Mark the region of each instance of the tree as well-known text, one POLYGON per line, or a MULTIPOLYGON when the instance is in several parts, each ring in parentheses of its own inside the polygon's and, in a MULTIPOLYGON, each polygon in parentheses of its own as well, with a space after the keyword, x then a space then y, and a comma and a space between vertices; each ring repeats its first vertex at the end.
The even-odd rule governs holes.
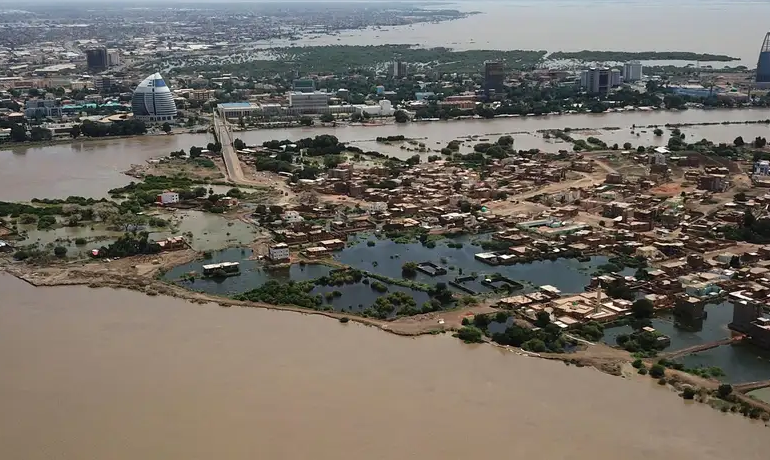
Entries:
POLYGON ((406 162, 408 165, 412 166, 416 165, 420 163, 420 159, 419 155, 413 155, 413 156, 407 159, 406 162))
POLYGON ((739 202, 743 202, 747 201, 747 197, 745 193, 746 192, 739 192, 734 195, 734 199, 739 202))
POLYGON ((740 257, 737 255, 733 255, 730 260, 729 265, 732 268, 737 269, 741 267, 740 257))
POLYGON ((394 114, 394 116, 396 123, 406 123, 409 121, 409 117, 407 113, 403 110, 397 110, 394 114))
POLYGON ((754 141, 753 142, 754 147, 757 148, 763 148, 766 146, 767 142, 765 138, 763 137, 756 137, 754 141))
POLYGON ((659 137, 663 135, 663 130, 659 128, 655 128, 653 132, 655 136, 659 137))
POLYGON ((56 246, 54 249, 54 255, 57 257, 62 258, 66 256, 67 252, 67 251, 66 247, 60 246, 56 246))
POLYGON ((233 142, 233 147, 237 150, 242 150, 246 148, 246 143, 239 138, 236 138, 233 142))
POLYGON ((539 311, 536 315, 535 326, 542 328, 546 327, 550 322, 550 314, 547 312, 543 311, 539 311))
POLYGON ((483 332, 476 327, 472 326, 464 326, 457 332, 457 337, 467 343, 479 343, 483 342, 483 332))
POLYGON ((235 198, 240 198, 244 195, 243 194, 241 190, 237 188, 232 188, 227 192, 227 196, 235 198))
POLYGON ((693 400, 696 393, 694 389, 690 387, 685 387, 682 394, 683 399, 688 400, 693 400))
POLYGON ((416 276, 417 273, 417 269, 418 265, 414 262, 407 262, 402 265, 402 276, 404 277, 408 277, 408 278, 416 276))
POLYGON ((629 142, 627 142, 623 144, 623 149, 626 150, 631 150, 632 148, 632 144, 629 142))
POLYGON ((164 122, 162 126, 162 130, 167 134, 171 132, 171 127, 169 123, 168 122, 164 122))
POLYGON ((74 124, 70 130, 70 135, 73 139, 77 139, 81 134, 81 126, 76 124, 75 126, 74 124))
POLYGON ((745 145, 745 143, 742 137, 741 136, 737 136, 739 137, 736 137, 733 143, 736 147, 741 147, 745 145))
POLYGON ((320 121, 325 123, 329 123, 334 121, 335 120, 334 116, 330 113, 325 113, 320 116, 320 121))
POLYGON ((655 364, 650 368, 649 373, 649 375, 654 378, 660 378, 664 376, 665 374, 665 368, 663 365, 659 364, 655 364))
POLYGON ((189 155, 191 159, 197 158, 197 157, 201 156, 202 152, 203 149, 201 147, 193 146, 190 149, 189 155))
POLYGON ((505 136, 502 136, 498 139, 497 144, 501 146, 513 146, 514 142, 514 140, 512 136, 508 135, 503 135, 505 136))
POLYGON ((646 151, 645 147, 640 145, 637 149, 637 152, 640 153, 644 153, 646 151))
POLYGON ((729 384, 721 384, 718 388, 717 392, 720 398, 724 399, 730 395, 732 393, 733 389, 731 385, 729 384))
POLYGON ((743 220, 742 226, 745 228, 751 229, 754 226, 756 222, 756 218, 755 218, 750 210, 746 210, 744 213, 743 220))
POLYGON ((645 299, 637 299, 632 305, 631 309, 632 313, 635 317, 640 319, 647 318, 651 318, 654 313, 654 305, 651 300, 645 299))
POLYGON ((314 123, 312 118, 308 116, 302 116, 299 121, 300 125, 305 126, 312 126, 314 123))
POLYGON ((13 124, 11 127, 10 138, 15 142, 23 142, 27 140, 27 134, 26 129, 22 126, 18 124, 13 124))

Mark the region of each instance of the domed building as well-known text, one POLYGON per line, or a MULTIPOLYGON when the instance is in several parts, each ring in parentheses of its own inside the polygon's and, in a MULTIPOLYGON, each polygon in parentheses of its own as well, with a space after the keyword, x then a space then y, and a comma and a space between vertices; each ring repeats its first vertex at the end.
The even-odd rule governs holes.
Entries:
POLYGON ((172 93, 162 77, 159 73, 155 73, 142 81, 134 91, 132 99, 132 108, 134 119, 140 120, 146 122, 173 122, 176 118, 177 112, 172 93))

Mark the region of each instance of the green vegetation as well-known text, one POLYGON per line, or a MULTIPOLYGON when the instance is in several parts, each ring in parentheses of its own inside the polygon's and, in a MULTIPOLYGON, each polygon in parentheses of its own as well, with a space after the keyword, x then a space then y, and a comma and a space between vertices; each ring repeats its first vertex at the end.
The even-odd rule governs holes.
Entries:
POLYGON ((56 246, 54 249, 54 255, 59 258, 63 258, 67 255, 67 251, 66 247, 60 246, 56 246))
POLYGON ((409 278, 415 277, 417 273, 417 269, 418 265, 416 263, 412 262, 407 262, 402 265, 402 276, 409 278))
POLYGON ((309 294, 315 285, 311 282, 292 282, 284 283, 274 280, 269 280, 260 287, 236 296, 233 298, 236 300, 258 302, 263 302, 276 305, 294 305, 306 308, 314 309, 318 309, 322 302, 321 295, 314 296, 309 294))
POLYGON ((637 331, 629 335, 623 334, 616 337, 616 343, 622 348, 636 355, 646 357, 655 356, 659 350, 666 347, 657 339, 662 335, 656 332, 637 331))
POLYGON ((410 45, 376 45, 372 46, 316 46, 275 48, 267 51, 271 54, 270 59, 249 61, 244 63, 195 66, 197 71, 212 71, 232 73, 236 75, 261 76, 273 76, 277 73, 285 73, 297 68, 302 68, 305 73, 333 73, 342 72, 348 69, 365 69, 374 70, 378 65, 396 60, 401 60, 416 64, 422 64, 436 72, 443 73, 459 72, 476 73, 483 67, 483 62, 489 60, 499 60, 504 62, 507 69, 527 69, 538 63, 546 53, 545 51, 527 51, 519 50, 507 51, 485 50, 454 51, 449 48, 417 48, 410 45))
POLYGON ((618 51, 597 51, 583 50, 574 52, 566 52, 562 51, 551 53, 547 58, 555 60, 564 60, 568 59, 585 61, 608 62, 626 62, 632 60, 647 60, 664 61, 668 60, 685 61, 704 61, 727 62, 741 59, 724 55, 676 51, 661 52, 655 51, 634 52, 618 51))
POLYGON ((113 243, 105 247, 104 246, 99 249, 99 256, 111 258, 120 257, 126 257, 145 254, 155 254, 159 253, 161 249, 158 244, 149 240, 149 233, 145 232, 141 232, 137 234, 131 233, 127 233, 120 237, 113 243))
POLYGON ((655 364, 650 368, 649 372, 650 376, 654 378, 661 378, 665 376, 665 367, 659 364, 655 364))
POLYGON ((381 319, 386 319, 394 314, 401 316, 408 316, 421 313, 416 307, 416 303, 412 296, 403 292, 393 292, 387 295, 378 297, 372 306, 366 309, 362 312, 363 316, 381 319))
POLYGON ((686 400, 693 400, 696 394, 695 390, 691 387, 690 388, 689 386, 684 388, 682 394, 682 398, 686 400))
POLYGON ((464 326, 457 332, 456 336, 460 339, 467 343, 482 343, 484 340, 484 335, 482 331, 478 328, 473 326, 464 326))

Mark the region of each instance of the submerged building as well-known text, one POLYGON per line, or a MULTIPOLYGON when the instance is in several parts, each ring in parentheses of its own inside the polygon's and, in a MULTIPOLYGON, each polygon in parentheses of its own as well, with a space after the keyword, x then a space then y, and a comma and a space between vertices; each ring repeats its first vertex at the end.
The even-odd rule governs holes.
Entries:
POLYGON ((759 55, 756 73, 756 86, 759 88, 770 88, 770 32, 765 36, 759 55))
POLYGON ((142 81, 134 91, 132 99, 132 109, 135 119, 147 122, 172 122, 176 119, 177 111, 172 93, 162 77, 159 73, 155 73, 142 81))

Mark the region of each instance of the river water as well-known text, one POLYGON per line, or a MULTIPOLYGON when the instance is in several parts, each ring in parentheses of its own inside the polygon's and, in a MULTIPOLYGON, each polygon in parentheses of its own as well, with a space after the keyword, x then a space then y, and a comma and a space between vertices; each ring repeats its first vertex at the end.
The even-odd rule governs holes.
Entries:
POLYGON ((397 338, 371 328, 292 313, 196 305, 176 299, 147 297, 139 293, 82 287, 34 288, 8 276, 0 276, 0 290, 15 294, 0 304, 0 411, 0 457, 18 460, 103 458, 120 459, 340 459, 461 458, 475 456, 504 456, 512 458, 612 459, 681 458, 718 459, 725 458, 766 459, 766 428, 736 416, 723 414, 702 405, 686 403, 651 380, 628 381, 592 370, 518 356, 487 346, 467 346, 450 337, 397 338))
MULTIPOLYGON (((274 139, 296 139, 324 134, 333 134, 341 140, 368 150, 376 150, 405 159, 415 153, 374 142, 375 137, 398 135, 425 140, 427 146, 438 150, 451 140, 472 135, 488 136, 494 139, 504 133, 514 133, 515 149, 539 148, 545 151, 557 151, 566 145, 544 140, 536 131, 541 129, 619 127, 624 129, 593 134, 609 143, 630 141, 634 145, 666 142, 666 138, 653 138, 649 132, 639 135, 629 133, 632 126, 663 125, 670 123, 738 122, 770 119, 770 109, 747 109, 743 110, 689 110, 681 112, 640 112, 531 117, 413 123, 401 125, 392 124, 370 127, 359 126, 313 127, 248 131, 234 134, 251 145, 274 139)), ((0 200, 9 201, 46 197, 53 198, 74 195, 104 197, 108 189, 124 185, 131 179, 121 173, 134 164, 141 164, 150 158, 166 155, 172 151, 206 144, 213 138, 206 134, 180 134, 171 136, 161 135, 111 140, 85 141, 41 147, 18 147, 0 152, 0 200)), ((739 135, 748 140, 758 136, 770 136, 770 126, 752 124, 727 126, 723 125, 684 128, 689 140, 705 138, 722 142, 730 142, 739 135)))

